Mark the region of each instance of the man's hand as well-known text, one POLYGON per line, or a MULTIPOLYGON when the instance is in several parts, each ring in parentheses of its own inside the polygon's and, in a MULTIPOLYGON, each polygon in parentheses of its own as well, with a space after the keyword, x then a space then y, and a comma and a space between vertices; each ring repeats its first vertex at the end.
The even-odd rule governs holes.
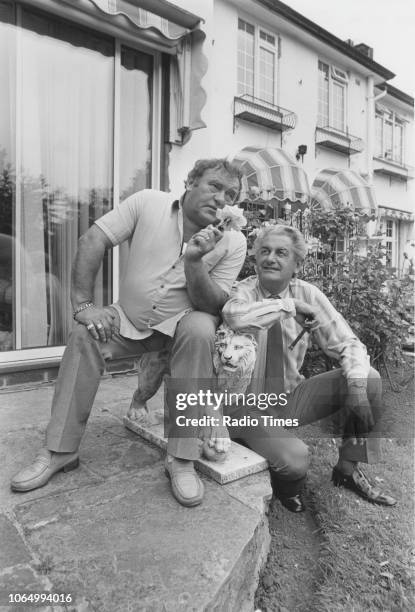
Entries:
POLYGON ((86 326, 89 332, 94 339, 103 342, 108 342, 119 329, 119 316, 115 309, 108 307, 102 307, 92 306, 78 313, 75 318, 78 323, 86 326))
POLYGON ((364 444, 366 438, 368 434, 373 428, 375 423, 369 401, 368 400, 366 390, 362 388, 350 386, 348 396, 345 405, 346 415, 346 421, 345 434, 349 437, 351 437, 354 444, 364 444))
POLYGON ((303 326, 307 320, 307 325, 310 329, 314 329, 318 324, 317 318, 318 314, 318 310, 314 307, 307 303, 303 301, 298 299, 293 299, 296 309, 296 313, 295 318, 298 323, 303 326))
POLYGON ((223 232, 211 225, 210 225, 193 235, 187 244, 187 247, 184 256, 185 260, 189 262, 200 260, 203 256, 214 249, 217 242, 223 238, 223 232))

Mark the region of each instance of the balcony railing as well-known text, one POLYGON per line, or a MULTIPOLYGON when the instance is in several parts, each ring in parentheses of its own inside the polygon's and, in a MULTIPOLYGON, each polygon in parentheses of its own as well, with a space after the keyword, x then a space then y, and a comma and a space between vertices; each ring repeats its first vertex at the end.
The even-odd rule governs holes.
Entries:
POLYGON ((399 179, 405 181, 409 179, 413 179, 415 176, 415 171, 414 167, 404 164, 396 160, 391 159, 387 157, 381 157, 375 156, 373 162, 373 169, 374 173, 384 175, 390 177, 399 179))
POLYGON ((279 131, 283 131, 295 128, 297 120, 297 115, 293 112, 247 94, 234 98, 234 130, 235 128, 235 120, 239 119, 264 126, 279 131))
POLYGON ((315 144, 319 146, 331 149, 349 155, 359 153, 364 150, 364 141, 360 138, 339 130, 330 126, 317 126, 315 133, 315 144))

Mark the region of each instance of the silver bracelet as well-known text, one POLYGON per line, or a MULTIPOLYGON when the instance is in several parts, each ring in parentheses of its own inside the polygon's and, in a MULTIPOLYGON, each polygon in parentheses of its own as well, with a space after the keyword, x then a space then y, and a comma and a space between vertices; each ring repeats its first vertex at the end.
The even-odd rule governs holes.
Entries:
POLYGON ((88 301, 83 303, 79 306, 73 311, 73 319, 76 320, 76 318, 77 314, 78 314, 84 310, 92 306, 95 306, 93 302, 88 301))

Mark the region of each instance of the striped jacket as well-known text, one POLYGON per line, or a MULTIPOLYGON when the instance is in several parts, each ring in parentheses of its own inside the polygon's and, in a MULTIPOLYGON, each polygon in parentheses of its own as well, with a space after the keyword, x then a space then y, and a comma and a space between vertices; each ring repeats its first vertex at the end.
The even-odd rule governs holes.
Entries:
POLYGON ((329 356, 338 360, 345 376, 349 380, 366 380, 370 369, 369 358, 365 347, 358 339, 342 316, 319 289, 310 283, 295 278, 290 282, 288 287, 280 294, 279 299, 271 298, 269 293, 261 287, 256 276, 252 276, 234 285, 229 301, 225 305, 222 312, 224 321, 234 330, 255 333, 258 343, 258 355, 257 360, 262 366, 253 375, 263 379, 267 336, 267 329, 279 320, 282 327, 284 351, 284 368, 285 390, 289 392, 294 390, 304 377, 299 373, 310 340, 317 345, 329 356), (292 350, 288 348, 303 327, 294 319, 296 312, 293 298, 301 300, 315 307, 317 311, 317 326, 310 335, 305 334, 292 350))

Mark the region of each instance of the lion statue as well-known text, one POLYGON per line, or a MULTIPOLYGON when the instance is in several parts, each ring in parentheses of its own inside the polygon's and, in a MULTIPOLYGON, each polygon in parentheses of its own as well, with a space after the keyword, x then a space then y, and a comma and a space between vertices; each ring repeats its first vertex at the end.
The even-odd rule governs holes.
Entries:
MULTIPOLYGON (((256 360, 257 343, 253 335, 234 331, 223 323, 217 330, 215 338, 215 351, 213 357, 213 365, 218 381, 217 387, 219 391, 226 391, 230 393, 244 393, 250 383, 256 360)), ((223 462, 226 458, 230 445, 230 439, 224 437, 228 432, 216 433, 210 427, 203 436, 202 454, 210 461, 223 462)))
POLYGON ((215 352, 213 358, 214 369, 217 376, 220 390, 227 390, 231 392, 244 393, 250 383, 256 360, 256 355, 257 343, 253 335, 245 333, 236 332, 224 324, 217 329, 215 340, 215 352))
MULTIPOLYGON (((255 339, 252 335, 233 331, 223 323, 217 330, 215 338, 215 351, 213 355, 213 366, 218 379, 218 390, 239 393, 244 393, 250 383, 255 364, 257 344, 255 339)), ((169 351, 161 351, 157 353, 144 354, 140 360, 138 372, 138 387, 134 394, 127 417, 146 426, 159 423, 163 418, 162 411, 150 412, 147 407, 147 402, 158 390, 165 374, 169 372, 169 351)), ((207 460, 222 462, 226 459, 227 453, 217 448, 229 448, 228 439, 224 442, 222 438, 216 438, 210 427, 202 436, 202 453, 207 460)))
POLYGON ((145 353, 140 359, 138 366, 138 384, 127 413, 128 418, 145 426, 156 424, 163 421, 164 415, 164 410, 149 411, 147 405, 147 401, 156 394, 162 382, 164 375, 168 373, 169 369, 169 350, 162 350, 158 352, 145 353))

